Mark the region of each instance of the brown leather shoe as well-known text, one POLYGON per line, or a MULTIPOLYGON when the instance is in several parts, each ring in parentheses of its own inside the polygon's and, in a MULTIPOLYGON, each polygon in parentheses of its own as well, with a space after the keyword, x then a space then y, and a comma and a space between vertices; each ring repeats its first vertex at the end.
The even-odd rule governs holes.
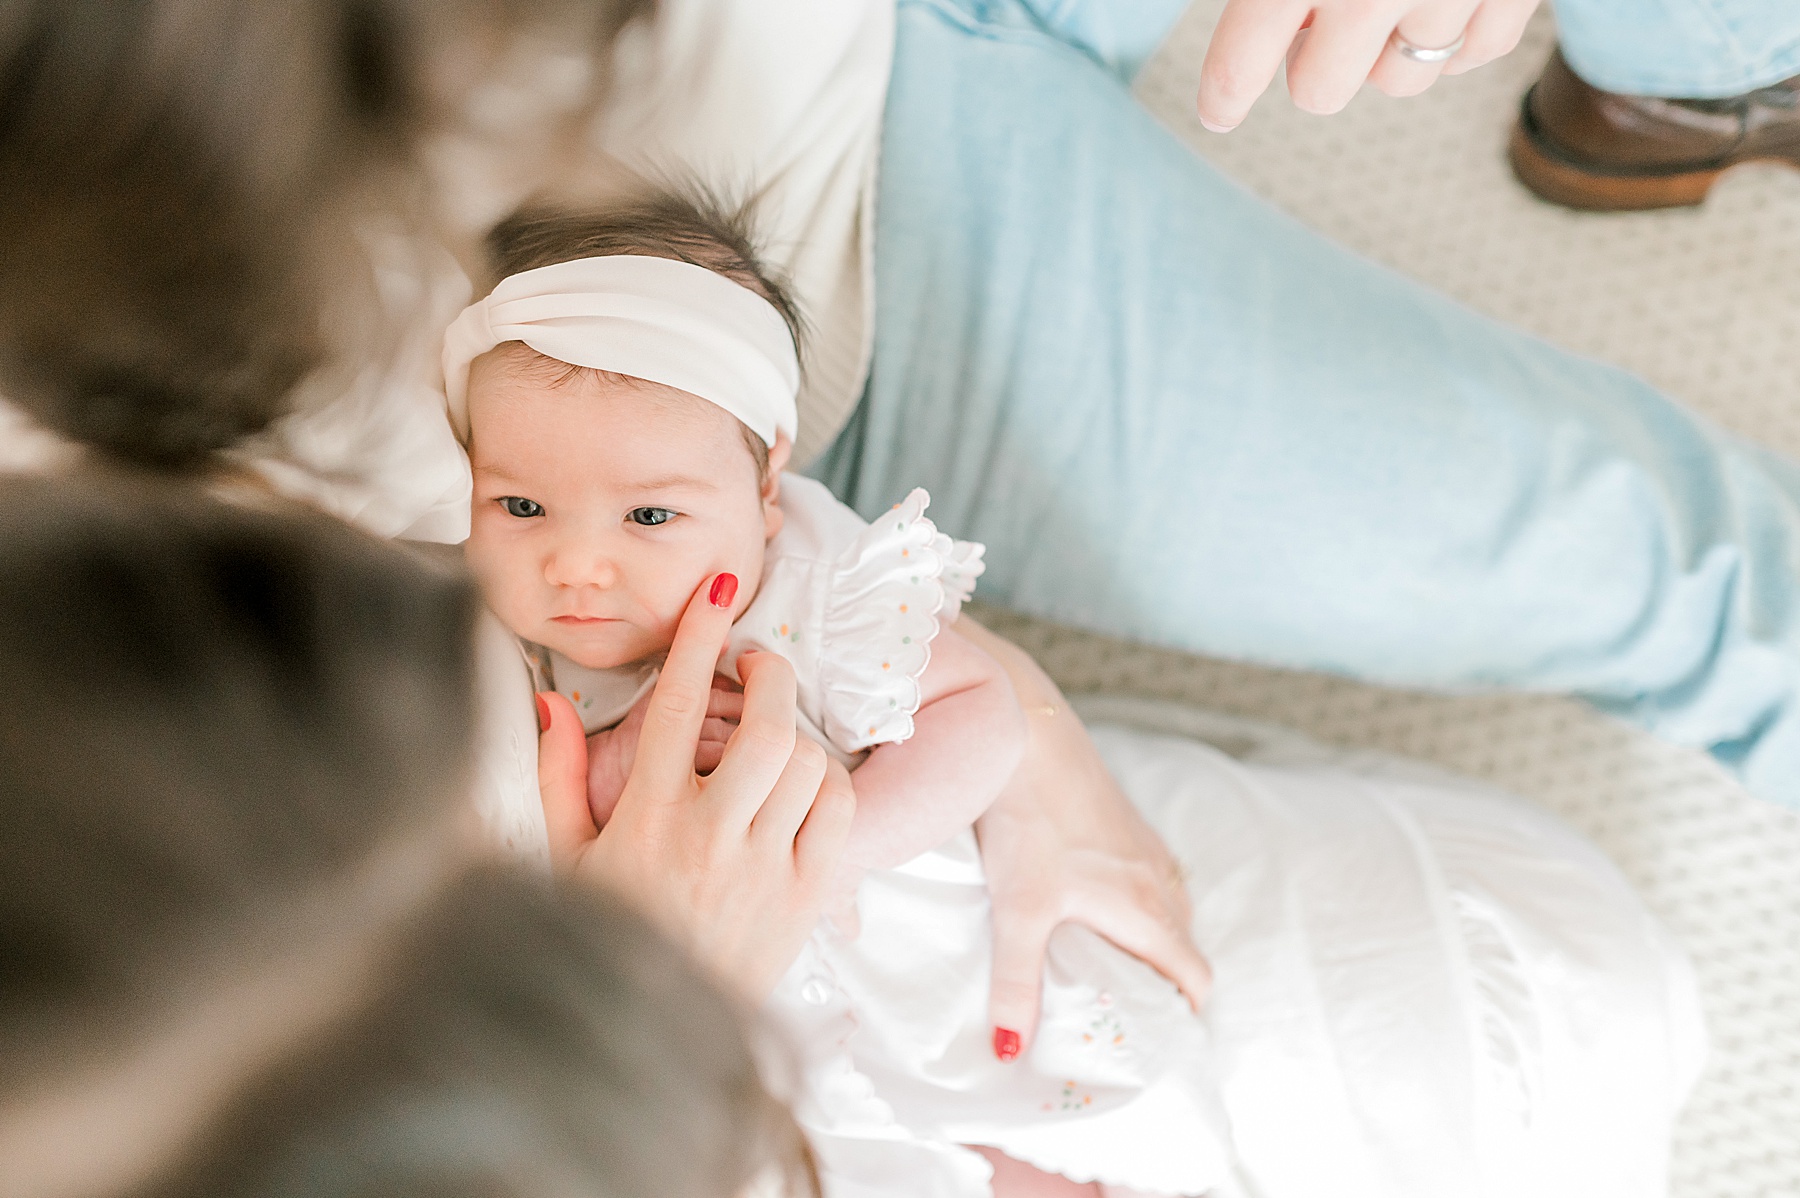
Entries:
POLYGON ((1752 161, 1776 161, 1800 167, 1800 76, 1727 99, 1687 99, 1631 96, 1598 90, 1573 74, 1558 49, 1526 96, 1509 145, 1509 159, 1519 179, 1541 198, 1576 209, 1623 211, 1698 205, 1719 176, 1732 167, 1752 161))

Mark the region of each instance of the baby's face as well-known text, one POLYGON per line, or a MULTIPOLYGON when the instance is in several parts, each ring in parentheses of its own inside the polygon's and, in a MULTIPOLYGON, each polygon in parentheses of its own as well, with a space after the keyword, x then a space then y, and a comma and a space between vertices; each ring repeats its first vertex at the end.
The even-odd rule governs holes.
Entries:
POLYGON ((775 491, 780 462, 772 459, 768 480, 762 479, 738 421, 715 405, 665 385, 580 372, 558 382, 561 367, 512 342, 475 361, 469 378, 470 454, 474 479, 472 525, 465 555, 496 614, 516 633, 589 668, 609 668, 637 661, 668 647, 685 606, 702 582, 722 570, 739 576, 739 609, 756 593, 766 544, 781 522, 775 491))

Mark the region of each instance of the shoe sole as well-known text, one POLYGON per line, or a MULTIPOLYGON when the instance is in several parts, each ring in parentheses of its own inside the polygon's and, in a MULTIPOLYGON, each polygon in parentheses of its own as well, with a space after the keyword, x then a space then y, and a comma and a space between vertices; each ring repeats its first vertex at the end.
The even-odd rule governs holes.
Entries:
POLYGON ((1585 169, 1546 149, 1520 119, 1509 138, 1508 157, 1514 173, 1526 187, 1541 198, 1564 207, 1589 211, 1623 212, 1699 206, 1714 183, 1735 163, 1720 167, 1669 174, 1606 174, 1585 169))

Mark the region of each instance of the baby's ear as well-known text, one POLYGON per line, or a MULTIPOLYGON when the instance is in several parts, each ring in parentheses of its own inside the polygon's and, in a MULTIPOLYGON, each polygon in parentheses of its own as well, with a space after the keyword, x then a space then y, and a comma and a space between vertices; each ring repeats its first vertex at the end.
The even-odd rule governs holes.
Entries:
POLYGON ((772 486, 789 462, 792 451, 792 442, 786 432, 778 431, 776 441, 769 447, 766 487, 772 486))
POLYGON ((765 518, 765 540, 772 540, 782 527, 784 514, 780 506, 780 481, 782 473, 791 457, 792 445, 786 432, 778 432, 776 441, 769 449, 767 465, 762 487, 762 496, 765 518))

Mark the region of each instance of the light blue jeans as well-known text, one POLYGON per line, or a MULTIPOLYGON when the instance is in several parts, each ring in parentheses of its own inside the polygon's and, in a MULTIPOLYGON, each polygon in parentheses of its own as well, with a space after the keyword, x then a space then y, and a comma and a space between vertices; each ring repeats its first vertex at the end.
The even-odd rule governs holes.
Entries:
POLYGON ((1555 5, 1560 40, 1568 63, 1588 82, 1611 91, 1677 97, 1726 97, 1771 84, 1800 73, 1800 0, 1563 0, 1555 5))
POLYGON ((1701 422, 1625 371, 1570 354, 1491 320, 1333 245, 1241 189, 1188 151, 1136 104, 1120 80, 1162 32, 1158 21, 1099 21, 1092 6, 1016 0, 903 0, 882 153, 877 240, 877 323, 873 378, 849 428, 814 471, 869 516, 923 484, 942 527, 990 547, 982 596, 1054 620, 1206 653, 1433 688, 1509 687, 1578 693, 1674 741, 1708 747, 1764 795, 1800 805, 1800 468, 1701 422))

